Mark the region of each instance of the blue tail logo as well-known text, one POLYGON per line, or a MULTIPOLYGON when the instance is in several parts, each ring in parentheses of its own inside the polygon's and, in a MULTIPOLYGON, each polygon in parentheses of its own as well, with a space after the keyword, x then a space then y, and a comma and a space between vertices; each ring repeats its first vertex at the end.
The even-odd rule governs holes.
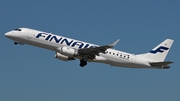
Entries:
POLYGON ((156 54, 158 52, 163 53, 164 51, 170 49, 167 47, 161 46, 155 50, 148 51, 151 53, 156 54))

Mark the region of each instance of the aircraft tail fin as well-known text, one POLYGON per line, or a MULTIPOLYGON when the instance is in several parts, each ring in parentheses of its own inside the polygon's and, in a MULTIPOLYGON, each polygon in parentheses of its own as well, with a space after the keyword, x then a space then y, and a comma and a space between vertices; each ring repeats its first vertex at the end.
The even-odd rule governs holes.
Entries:
POLYGON ((169 39, 167 39, 161 43, 157 46, 147 53, 146 54, 142 54, 144 57, 149 59, 152 60, 160 62, 164 61, 172 45, 174 41, 175 40, 169 39))

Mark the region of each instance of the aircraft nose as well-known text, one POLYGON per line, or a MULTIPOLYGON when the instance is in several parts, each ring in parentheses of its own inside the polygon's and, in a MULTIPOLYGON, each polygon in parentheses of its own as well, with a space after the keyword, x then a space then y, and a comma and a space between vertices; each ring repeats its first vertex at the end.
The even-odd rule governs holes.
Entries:
POLYGON ((8 32, 4 34, 6 37, 10 37, 12 33, 13 32, 8 32))

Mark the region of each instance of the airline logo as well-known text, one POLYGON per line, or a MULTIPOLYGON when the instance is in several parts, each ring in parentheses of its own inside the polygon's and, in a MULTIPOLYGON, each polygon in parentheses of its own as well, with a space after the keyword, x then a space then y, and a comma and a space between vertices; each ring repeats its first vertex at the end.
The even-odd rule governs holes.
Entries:
POLYGON ((38 33, 36 37, 37 38, 42 38, 47 41, 55 42, 56 43, 66 45, 71 47, 86 48, 90 48, 97 47, 91 44, 86 43, 78 41, 63 37, 57 36, 47 33, 38 33))
POLYGON ((150 53, 156 54, 158 52, 163 53, 164 51, 170 49, 167 47, 161 46, 155 50, 151 50, 150 53))

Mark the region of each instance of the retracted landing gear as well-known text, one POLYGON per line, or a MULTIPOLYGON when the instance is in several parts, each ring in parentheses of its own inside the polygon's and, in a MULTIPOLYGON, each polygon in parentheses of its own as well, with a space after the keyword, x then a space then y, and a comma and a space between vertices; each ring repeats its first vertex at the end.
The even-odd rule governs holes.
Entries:
POLYGON ((14 41, 14 44, 17 45, 18 44, 23 45, 25 44, 17 41, 14 41))
POLYGON ((87 61, 84 61, 83 59, 81 60, 80 61, 80 66, 83 67, 87 65, 87 61))
POLYGON ((14 41, 14 45, 17 45, 19 43, 15 42, 14 41))

